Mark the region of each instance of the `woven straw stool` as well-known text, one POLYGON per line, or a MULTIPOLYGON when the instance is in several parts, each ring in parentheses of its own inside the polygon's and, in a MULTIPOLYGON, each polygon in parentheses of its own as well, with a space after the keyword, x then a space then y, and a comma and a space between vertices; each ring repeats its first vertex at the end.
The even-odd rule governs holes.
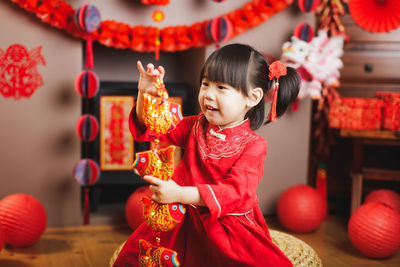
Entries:
MULTIPOLYGON (((301 240, 289 234, 284 233, 276 230, 270 230, 271 239, 276 246, 285 254, 295 267, 321 267, 323 266, 321 261, 317 254, 311 247, 301 240)), ((111 258, 109 263, 111 267, 117 258, 119 254, 125 243, 124 242, 117 248, 111 258)))

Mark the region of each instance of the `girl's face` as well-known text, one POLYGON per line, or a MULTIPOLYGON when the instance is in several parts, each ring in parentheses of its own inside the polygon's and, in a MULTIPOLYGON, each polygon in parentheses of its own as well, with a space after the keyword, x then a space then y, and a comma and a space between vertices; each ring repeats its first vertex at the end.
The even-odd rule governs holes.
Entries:
POLYGON ((207 119, 209 123, 225 128, 233 126, 243 121, 247 112, 250 108, 248 107, 249 101, 248 97, 244 96, 241 91, 225 83, 210 81, 203 77, 198 97, 201 110, 207 119))

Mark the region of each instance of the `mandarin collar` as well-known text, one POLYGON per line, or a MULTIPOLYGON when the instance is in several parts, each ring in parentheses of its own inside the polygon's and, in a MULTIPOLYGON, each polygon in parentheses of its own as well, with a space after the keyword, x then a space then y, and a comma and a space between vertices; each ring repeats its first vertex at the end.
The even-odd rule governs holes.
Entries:
POLYGON ((242 130, 250 128, 250 123, 248 119, 245 119, 245 120, 235 125, 222 129, 219 126, 215 125, 209 124, 208 131, 210 134, 220 139, 225 140, 227 134, 228 135, 234 132, 242 132, 242 130))

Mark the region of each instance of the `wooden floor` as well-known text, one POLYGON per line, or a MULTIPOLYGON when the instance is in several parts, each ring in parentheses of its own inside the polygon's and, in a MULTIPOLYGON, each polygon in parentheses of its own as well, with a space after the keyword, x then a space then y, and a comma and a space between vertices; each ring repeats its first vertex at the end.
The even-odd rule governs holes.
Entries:
MULTIPOLYGON (((6 247, 0 252, 0 266, 9 267, 19 267, 38 266, 45 267, 49 266, 60 267, 66 266, 71 267, 92 266, 97 267, 108 266, 111 257, 114 251, 121 243, 127 239, 132 231, 125 225, 117 226, 83 226, 63 228, 48 228, 40 240, 34 245, 28 248, 22 248, 18 249, 6 247)), ((316 232, 308 234, 292 234, 296 237, 304 241, 316 250, 324 265, 328 267, 357 266, 369 266, 373 267, 388 266, 400 266, 400 251, 390 258, 379 260, 368 259, 358 252, 351 244, 346 232, 347 222, 345 218, 332 217, 326 220, 316 232)), ((285 231, 274 218, 266 220, 271 229, 285 231)))

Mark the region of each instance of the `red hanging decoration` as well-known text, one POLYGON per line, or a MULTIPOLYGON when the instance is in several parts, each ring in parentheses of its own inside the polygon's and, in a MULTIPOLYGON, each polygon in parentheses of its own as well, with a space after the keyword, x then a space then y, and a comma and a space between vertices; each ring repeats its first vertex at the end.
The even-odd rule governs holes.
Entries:
POLYGON ((312 26, 310 24, 306 23, 299 23, 294 30, 293 35, 294 36, 298 37, 297 38, 306 42, 310 42, 314 37, 314 30, 312 26))
MULTIPOLYGON (((103 45, 120 49, 130 49, 139 52, 151 52, 155 51, 154 40, 156 31, 155 27, 139 25, 131 26, 125 23, 111 20, 106 20, 101 22, 100 27, 92 33, 93 40, 97 41, 103 45)), ((252 0, 241 7, 226 14, 222 15, 228 18, 232 25, 232 33, 231 38, 242 33, 247 30, 264 22, 270 18, 276 13, 284 9, 291 4, 294 0, 272 0, 266 1, 252 0)), ((16 3, 22 8, 35 13, 38 18, 54 27, 65 30, 74 36, 85 39, 88 36, 78 28, 70 18, 74 16, 75 11, 66 1, 43 0, 39 1, 21 0, 10 0, 16 3)), ((209 21, 205 20, 191 25, 186 25, 170 26, 160 29, 160 35, 162 39, 160 46, 160 50, 171 52, 185 50, 194 47, 202 47, 211 44, 212 42, 207 35, 205 28, 209 21)))
POLYGON ((98 120, 92 115, 86 114, 81 116, 77 123, 76 127, 76 131, 78 136, 82 141, 86 142, 90 142, 94 140, 98 134, 99 126, 98 120))
POLYGON ((345 10, 342 2, 347 0, 321 0, 320 4, 315 11, 317 18, 318 31, 321 30, 327 31, 329 36, 333 36, 345 34, 345 27, 341 21, 340 16, 345 14, 345 10))
POLYGON ((320 1, 318 0, 298 0, 298 5, 300 9, 304 12, 308 13, 309 12, 313 12, 318 6, 320 1))
POLYGON ((271 106, 270 117, 269 119, 271 122, 276 121, 277 117, 276 107, 277 103, 278 94, 279 86, 279 79, 281 76, 285 76, 287 73, 287 66, 283 63, 281 61, 277 60, 278 61, 275 61, 269 65, 269 79, 271 80, 275 80, 275 86, 273 98, 271 106))
POLYGON ((92 37, 92 33, 98 29, 100 25, 101 20, 100 13, 96 7, 92 5, 85 4, 81 7, 77 9, 74 16, 74 20, 78 28, 83 32, 87 34, 86 45, 86 68, 93 69, 93 60, 92 37))
POLYGON ((99 79, 97 75, 94 72, 90 71, 82 71, 77 77, 75 81, 75 88, 77 92, 81 97, 86 98, 91 98, 95 96, 98 93, 100 85, 99 79))
POLYGON ((220 17, 217 17, 210 20, 207 25, 206 30, 207 34, 210 39, 211 40, 217 44, 217 48, 219 48, 219 44, 231 38, 232 32, 232 25, 230 21, 230 20, 223 16, 220 17))
POLYGON ((38 64, 46 65, 45 59, 41 54, 41 46, 28 51, 25 46, 18 44, 13 44, 5 51, 0 48, 0 93, 6 98, 13 97, 16 101, 23 97, 29 98, 38 88, 44 84, 41 76, 37 69, 38 64))
POLYGON ((156 30, 155 47, 155 58, 158 62, 159 58, 160 44, 161 44, 160 37, 160 31, 158 25, 160 22, 164 20, 165 16, 165 14, 160 10, 158 9, 152 13, 152 18, 157 24, 156 30))
POLYGON ((368 31, 375 32, 388 32, 399 27, 400 25, 400 1, 396 0, 349 0, 348 4, 350 13, 352 17, 357 24, 364 29, 368 31))

